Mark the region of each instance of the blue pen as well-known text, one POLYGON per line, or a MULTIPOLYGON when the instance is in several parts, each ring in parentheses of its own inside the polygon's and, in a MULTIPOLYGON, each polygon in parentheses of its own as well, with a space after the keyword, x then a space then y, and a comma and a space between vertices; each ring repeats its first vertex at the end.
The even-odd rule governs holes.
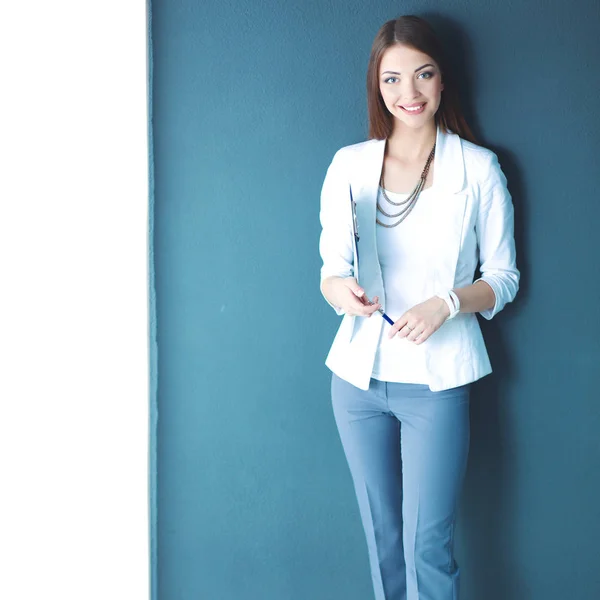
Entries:
MULTIPOLYGON (((352 216, 352 220, 353 232, 355 241, 356 257, 357 264, 356 266, 358 271, 358 243, 359 241, 358 226, 356 214, 356 203, 354 202, 350 184, 349 191, 351 204, 352 216)), ((382 308, 376 309, 388 323, 393 326, 395 324, 390 317, 384 312, 382 308)), ((371 305, 375 304, 371 301, 369 301, 370 306, 371 305)))
MULTIPOLYGON (((382 308, 377 309, 377 310, 388 323, 393 326, 395 324, 394 323, 390 317, 384 312, 382 308)), ((369 301, 369 304, 371 305, 375 304, 373 302, 369 301)))

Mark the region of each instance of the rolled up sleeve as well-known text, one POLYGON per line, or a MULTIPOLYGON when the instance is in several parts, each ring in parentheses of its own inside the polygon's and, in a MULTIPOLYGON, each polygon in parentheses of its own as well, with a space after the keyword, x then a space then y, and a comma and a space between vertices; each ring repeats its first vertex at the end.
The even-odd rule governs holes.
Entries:
POLYGON ((497 155, 491 152, 488 176, 482 185, 482 192, 476 226, 481 277, 475 281, 485 281, 492 289, 495 295, 495 303, 493 307, 479 312, 483 317, 490 321, 509 302, 514 299, 519 287, 520 273, 516 265, 516 252, 514 236, 514 210, 511 195, 507 188, 507 180, 499 164, 497 155))
POLYGON ((320 235, 319 248, 322 264, 320 275, 320 288, 324 298, 338 315, 343 315, 345 311, 333 305, 323 294, 322 285, 324 279, 331 276, 350 277, 354 275, 353 262, 353 253, 350 196, 349 198, 349 182, 339 150, 334 156, 327 170, 321 192, 320 201, 320 221, 322 229, 320 235))

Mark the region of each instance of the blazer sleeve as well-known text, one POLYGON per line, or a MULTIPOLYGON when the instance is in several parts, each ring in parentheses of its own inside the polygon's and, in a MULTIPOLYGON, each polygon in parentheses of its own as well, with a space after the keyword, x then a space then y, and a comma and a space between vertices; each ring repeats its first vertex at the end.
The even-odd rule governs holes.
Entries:
MULTIPOLYGON (((339 149, 334 156, 327 170, 321 191, 320 202, 320 215, 321 231, 319 243, 319 248, 322 264, 320 275, 320 281, 322 285, 324 279, 331 276, 350 277, 354 275, 351 212, 349 189, 349 182, 343 156, 339 149)), ((321 292, 328 303, 338 315, 343 315, 346 311, 328 302, 320 285, 321 292)))
POLYGON ((479 312, 483 317, 490 320, 510 302, 514 299, 519 287, 520 273, 516 265, 516 253, 514 237, 514 210, 511 195, 507 188, 507 180, 499 164, 497 155, 490 151, 490 161, 487 178, 483 183, 476 226, 479 254, 481 276, 477 281, 483 280, 493 289, 496 299, 493 307, 479 312))

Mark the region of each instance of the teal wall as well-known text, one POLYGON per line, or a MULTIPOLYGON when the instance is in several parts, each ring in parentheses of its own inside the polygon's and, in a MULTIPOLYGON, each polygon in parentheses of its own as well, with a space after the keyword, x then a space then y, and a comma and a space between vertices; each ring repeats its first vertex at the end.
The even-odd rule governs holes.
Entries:
POLYGON ((600 537, 600 320, 598 146, 600 142, 598 76, 600 5, 597 1, 500 3, 471 0, 448 2, 265 1, 152 1, 153 69, 151 73, 154 192, 152 237, 156 293, 155 393, 151 401, 156 474, 152 492, 156 600, 365 600, 372 597, 366 550, 351 482, 329 404, 329 371, 322 365, 339 320, 319 294, 319 194, 327 166, 337 148, 366 139, 365 72, 372 38, 383 21, 410 12, 427 17, 440 29, 459 68, 467 114, 481 143, 497 151, 515 200, 518 259, 523 281, 518 299, 491 322, 482 323, 495 373, 473 386, 471 455, 457 533, 458 556, 463 576, 463 600, 583 600, 600 597, 597 541, 600 537))

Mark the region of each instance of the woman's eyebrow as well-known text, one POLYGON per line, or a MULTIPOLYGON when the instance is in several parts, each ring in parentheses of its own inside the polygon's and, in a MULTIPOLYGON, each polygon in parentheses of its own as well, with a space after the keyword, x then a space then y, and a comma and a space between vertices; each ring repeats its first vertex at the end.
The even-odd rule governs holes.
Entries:
MULTIPOLYGON (((430 63, 428 63, 426 64, 421 66, 414 71, 415 73, 422 69, 426 67, 434 67, 434 65, 430 63)), ((395 75, 400 75, 400 73, 399 72, 391 71, 385 71, 381 74, 389 73, 395 75)))

